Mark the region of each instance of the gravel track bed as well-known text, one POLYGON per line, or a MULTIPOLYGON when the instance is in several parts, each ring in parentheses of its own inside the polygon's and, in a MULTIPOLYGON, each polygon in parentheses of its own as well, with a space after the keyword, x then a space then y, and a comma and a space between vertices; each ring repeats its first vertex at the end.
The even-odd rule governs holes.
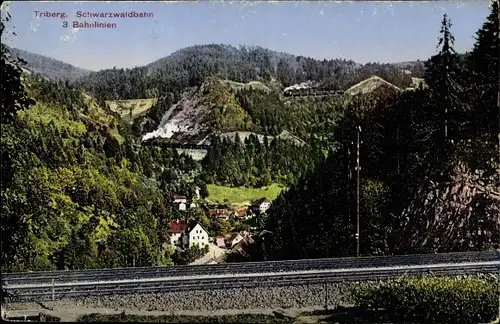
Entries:
MULTIPOLYGON (((380 281, 365 281, 361 282, 342 282, 323 284, 264 287, 182 291, 108 296, 95 296, 38 303, 31 302, 15 303, 8 303, 7 309, 12 310, 40 309, 85 308, 125 309, 132 311, 163 311, 167 312, 184 311, 206 311, 248 309, 271 309, 302 308, 324 306, 327 297, 329 307, 344 306, 352 306, 352 289, 360 284, 367 285, 380 283, 380 281)), ((500 281, 499 275, 490 275, 472 275, 459 277, 482 277, 500 281)))
MULTIPOLYGON (((75 307, 123 309, 134 311, 140 310, 145 311, 172 311, 195 310, 213 311, 224 309, 244 309, 263 308, 267 309, 290 308, 301 308, 325 305, 326 293, 325 284, 313 284, 311 285, 302 285, 278 287, 233 288, 225 289, 157 293, 108 296, 95 296, 78 299, 70 299, 41 303, 22 303, 9 305, 9 310, 22 309, 34 309, 53 308, 53 309, 75 307)), ((328 283, 328 305, 333 307, 339 305, 350 305, 350 289, 357 284, 350 281, 350 283, 328 283)))

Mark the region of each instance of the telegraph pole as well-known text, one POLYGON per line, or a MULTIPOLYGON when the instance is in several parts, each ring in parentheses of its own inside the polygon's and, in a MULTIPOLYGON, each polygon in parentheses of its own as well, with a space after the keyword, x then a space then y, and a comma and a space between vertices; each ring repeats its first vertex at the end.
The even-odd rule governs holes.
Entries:
MULTIPOLYGON (((497 0, 497 12, 499 25, 497 27, 497 32, 498 62, 498 71, 497 71, 500 81, 500 5, 500 0, 497 0)), ((500 167, 500 82, 499 80, 498 84, 497 101, 497 107, 499 116, 498 117, 498 144, 497 150, 498 148, 498 167, 500 167)), ((499 289, 498 300, 498 319, 500 322, 500 278, 498 278, 497 281, 499 289)), ((497 248, 497 254, 500 260, 500 247, 497 248)), ((495 2, 491 1, 490 3, 492 7, 495 2)), ((498 176, 500 182, 500 172, 498 176)))
POLYGON ((357 164, 356 168, 357 172, 357 211, 356 220, 357 218, 356 225, 356 256, 359 256, 360 252, 360 168, 361 170, 360 163, 360 140, 361 126, 358 125, 357 130, 357 164))
MULTIPOLYGON (((351 140, 347 146, 347 158, 348 186, 347 192, 348 210, 348 225, 349 233, 352 233, 353 228, 352 215, 352 209, 353 205, 352 200, 352 184, 351 179, 352 181, 351 156, 351 148, 350 146, 354 144, 351 140)), ((349 250, 352 251, 352 247, 353 245, 351 234, 349 236, 349 243, 348 241, 349 250)))
MULTIPOLYGON (((500 0, 497 0, 497 6, 499 26, 497 26, 497 37, 498 45, 497 43, 498 51, 498 71, 499 81, 500 79, 500 0)), ((498 83, 497 103, 498 113, 499 113, 498 120, 498 140, 499 168, 500 166, 500 80, 498 83)), ((500 180, 500 173, 499 175, 499 182, 500 180)))
MULTIPOLYGON (((500 0, 497 0, 497 9, 498 21, 499 25, 497 27, 497 38, 498 44, 497 42, 498 52, 498 71, 499 81, 500 79, 500 0)), ((498 153, 499 157, 498 166, 500 169, 500 80, 498 84, 497 102, 498 114, 499 112, 498 121, 498 153)), ((497 286, 499 287, 498 306, 498 318, 500 322, 500 284, 497 286)), ((498 174, 499 180, 500 183, 500 173, 498 174)), ((500 249, 498 250, 499 256, 500 259, 500 249)), ((497 280, 499 284, 500 282, 500 278, 497 280)))

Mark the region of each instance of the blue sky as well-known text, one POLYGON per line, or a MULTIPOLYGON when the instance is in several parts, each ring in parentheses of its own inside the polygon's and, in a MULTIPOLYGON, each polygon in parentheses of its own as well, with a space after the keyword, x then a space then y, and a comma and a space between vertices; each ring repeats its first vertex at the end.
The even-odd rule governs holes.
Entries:
POLYGON ((219 43, 235 45, 257 45, 279 51, 321 59, 340 58, 351 59, 358 62, 393 62, 428 58, 435 53, 439 28, 443 13, 447 13, 452 20, 457 52, 463 52, 472 49, 475 34, 489 13, 488 0, 470 1, 402 2, 387 1, 375 2, 250 2, 104 2, 13 2, 7 5, 12 19, 7 27, 18 35, 7 34, 2 40, 8 45, 51 57, 84 68, 95 70, 106 68, 128 68, 147 64, 184 47, 199 44, 219 43), (153 12, 154 18, 110 18, 97 20, 117 24, 116 29, 72 29, 72 21, 95 21, 96 19, 76 19, 76 11, 88 12, 153 12), (35 18, 35 10, 66 13, 69 27, 64 29, 60 18, 35 18))

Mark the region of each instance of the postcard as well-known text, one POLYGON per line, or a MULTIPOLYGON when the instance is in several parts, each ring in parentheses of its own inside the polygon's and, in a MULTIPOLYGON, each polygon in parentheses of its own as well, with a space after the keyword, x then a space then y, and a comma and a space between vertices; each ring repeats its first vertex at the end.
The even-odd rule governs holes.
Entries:
POLYGON ((62 321, 133 321, 255 323, 330 322, 422 322, 457 323, 492 322, 498 314, 498 276, 500 265, 500 54, 499 1, 453 1, 7 1, 2 3, 1 44, 1 222, 2 318, 11 320, 62 321))

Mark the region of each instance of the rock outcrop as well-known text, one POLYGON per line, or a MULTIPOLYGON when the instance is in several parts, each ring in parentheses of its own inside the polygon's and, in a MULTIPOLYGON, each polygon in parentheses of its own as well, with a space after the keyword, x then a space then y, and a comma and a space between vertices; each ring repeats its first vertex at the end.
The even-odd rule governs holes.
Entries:
POLYGON ((436 183, 430 182, 422 188, 415 199, 403 212, 403 230, 407 235, 408 239, 401 246, 401 252, 413 253, 436 252, 462 250, 479 250, 490 249, 500 242, 500 184, 498 175, 486 176, 484 172, 470 170, 463 163, 454 168, 450 181, 446 183, 436 183))

